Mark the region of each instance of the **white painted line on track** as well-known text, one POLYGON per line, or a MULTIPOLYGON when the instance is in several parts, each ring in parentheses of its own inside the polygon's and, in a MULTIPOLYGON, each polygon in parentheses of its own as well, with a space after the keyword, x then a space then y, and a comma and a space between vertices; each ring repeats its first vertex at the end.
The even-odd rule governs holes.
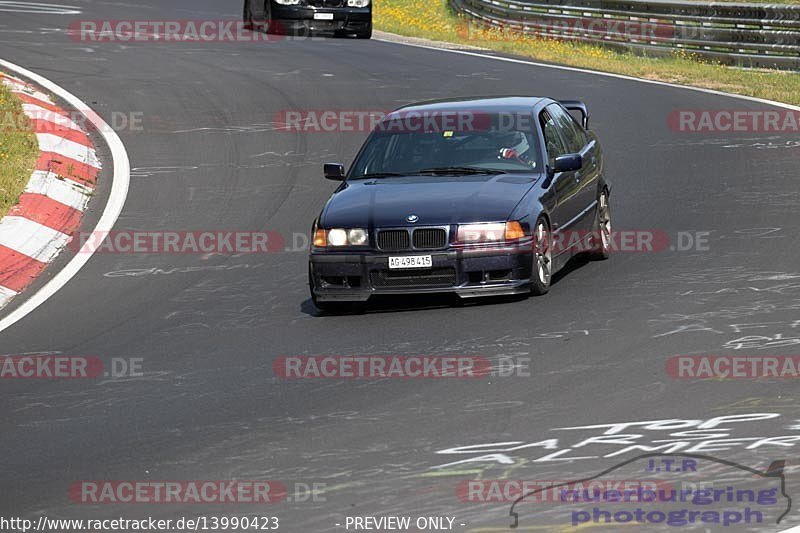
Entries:
MULTIPOLYGON (((65 101, 75 109, 81 110, 103 138, 111 152, 113 161, 113 173, 111 190, 104 211, 92 232, 108 232, 112 230, 124 206, 128 193, 130 178, 130 164, 127 152, 119 136, 96 112, 90 111, 90 107, 68 91, 44 77, 13 63, 0 59, 0 67, 10 70, 31 80, 65 101)), ((96 243, 94 239, 89 239, 78 253, 48 282, 9 314, 0 320, 0 333, 25 317, 41 305, 69 282, 92 257, 100 243, 96 243)))
POLYGON ((39 120, 46 121, 71 130, 82 131, 80 127, 69 117, 34 104, 30 103, 23 103, 23 109, 26 115, 32 120, 39 120))
POLYGON ((67 158, 75 160, 88 165, 99 170, 101 166, 94 149, 64 138, 60 136, 49 133, 36 133, 39 146, 41 152, 50 152, 55 153, 67 158))
POLYGON ((19 293, 1 285, 0 286, 0 307, 5 305, 15 297, 19 293))
POLYGON ((36 170, 32 175, 25 189, 25 193, 38 194, 43 195, 49 198, 79 211, 85 211, 87 205, 92 193, 92 190, 82 185, 68 179, 61 179, 57 174, 41 170, 36 170))
POLYGON ((11 89, 13 93, 24 94, 44 103, 53 103, 49 96, 22 82, 14 81, 16 80, 2 79, 3 83, 11 89))
POLYGON ((0 244, 15 251, 44 263, 49 263, 69 242, 70 236, 63 233, 23 217, 9 215, 0 220, 0 244))

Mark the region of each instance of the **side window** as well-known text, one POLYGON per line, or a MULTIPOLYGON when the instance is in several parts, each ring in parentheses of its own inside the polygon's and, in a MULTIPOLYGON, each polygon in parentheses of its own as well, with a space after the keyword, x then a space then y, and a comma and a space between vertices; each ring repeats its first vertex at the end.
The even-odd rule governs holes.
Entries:
POLYGON ((540 115, 540 122, 542 126, 543 133, 545 140, 547 154, 549 163, 551 166, 556 157, 569 153, 560 135, 554 118, 545 110, 540 115))
POLYGON ((581 151, 587 142, 587 137, 581 126, 577 124, 572 116, 563 108, 559 105, 555 104, 551 104, 546 109, 554 119, 567 144, 567 149, 569 153, 576 153, 581 151))

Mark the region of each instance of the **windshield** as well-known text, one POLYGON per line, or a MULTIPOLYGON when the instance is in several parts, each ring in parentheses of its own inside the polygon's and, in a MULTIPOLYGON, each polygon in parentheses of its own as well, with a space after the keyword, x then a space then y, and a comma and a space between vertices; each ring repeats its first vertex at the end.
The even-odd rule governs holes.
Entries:
MULTIPOLYGON (((467 174, 485 171, 489 173, 508 172, 529 172, 540 168, 538 143, 533 131, 507 125, 497 116, 484 115, 490 118, 482 123, 486 125, 479 128, 467 128, 461 131, 441 128, 435 124, 412 131, 405 131, 411 128, 391 128, 379 126, 368 140, 351 169, 349 179, 373 177, 387 178, 392 176, 437 173, 467 174)), ((519 121, 530 126, 531 120, 519 121)))

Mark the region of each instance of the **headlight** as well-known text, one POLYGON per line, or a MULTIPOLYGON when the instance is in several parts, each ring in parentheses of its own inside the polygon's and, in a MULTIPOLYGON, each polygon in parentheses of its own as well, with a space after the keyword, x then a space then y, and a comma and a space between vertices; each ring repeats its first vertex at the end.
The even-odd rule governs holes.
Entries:
POLYGON ((278 4, 285 5, 298 5, 300 2, 300 0, 275 0, 278 4))
POLYGON ((493 243, 518 240, 525 237, 524 231, 521 225, 518 221, 510 221, 506 223, 494 223, 476 224, 460 225, 458 228, 458 235, 457 239, 459 243, 493 243))
POLYGON ((370 4, 370 0, 348 0, 347 4, 349 8, 350 7, 361 8, 366 7, 370 4))
POLYGON ((343 246, 347 244, 347 232, 343 229, 332 229, 328 231, 328 244, 332 246, 343 246))
POLYGON ((352 229, 348 231, 348 244, 355 246, 361 246, 367 244, 368 236, 367 231, 363 229, 352 229))
POLYGON ((341 228, 334 228, 328 230, 320 229, 316 229, 314 235, 314 246, 319 247, 324 247, 329 246, 333 247, 350 246, 364 246, 368 244, 368 233, 366 229, 358 228, 345 229, 341 228))

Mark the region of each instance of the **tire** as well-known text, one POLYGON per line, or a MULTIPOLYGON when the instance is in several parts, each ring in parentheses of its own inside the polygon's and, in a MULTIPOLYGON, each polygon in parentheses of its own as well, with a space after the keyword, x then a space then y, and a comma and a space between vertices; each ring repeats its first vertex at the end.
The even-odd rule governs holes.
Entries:
POLYGON ((246 18, 245 23, 251 29, 255 31, 261 31, 268 34, 275 33, 276 26, 275 25, 271 18, 271 9, 270 0, 255 0, 257 1, 265 1, 264 10, 264 15, 263 20, 255 21, 252 14, 251 3, 254 0, 246 0, 245 13, 246 18))
POLYGON ((254 26, 251 7, 250 4, 250 0, 244 0, 243 15, 243 21, 245 29, 252 30, 254 26))
POLYGON ((359 39, 370 39, 372 38, 373 30, 371 22, 367 29, 357 33, 356 36, 359 39))
POLYGON ((264 31, 268 34, 280 34, 282 35, 286 33, 284 29, 281 24, 276 23, 276 21, 272 19, 271 14, 271 6, 269 0, 267 0, 265 10, 265 15, 263 23, 263 27, 264 31))
POLYGON ((538 296, 543 295, 549 292, 552 275, 552 236, 548 222, 544 217, 539 217, 534 228, 534 245, 532 263, 531 282, 530 286, 531 292, 534 296, 538 296))
POLYGON ((597 206, 593 228, 591 249, 589 253, 590 260, 606 260, 610 257, 612 236, 611 212, 608 191, 604 189, 599 196, 597 206))

